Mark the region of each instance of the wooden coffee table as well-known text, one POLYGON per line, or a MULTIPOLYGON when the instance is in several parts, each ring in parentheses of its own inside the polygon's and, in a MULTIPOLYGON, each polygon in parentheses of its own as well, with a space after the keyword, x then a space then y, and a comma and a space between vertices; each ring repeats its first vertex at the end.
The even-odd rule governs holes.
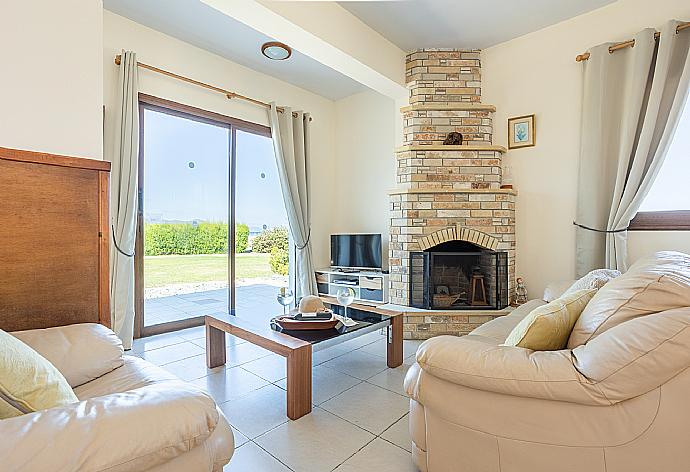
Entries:
MULTIPOLYGON (((305 331, 288 334, 275 331, 267 324, 257 324, 229 315, 209 315, 205 316, 207 367, 212 368, 226 364, 226 344, 225 333, 231 334, 286 358, 287 368, 287 415, 290 419, 295 420, 311 412, 312 406, 312 352, 329 347, 382 328, 387 328, 387 366, 393 368, 400 366, 403 362, 402 323, 402 313, 360 304, 353 304, 348 309, 349 316, 358 321, 358 326, 350 328, 344 333, 340 334, 334 330, 326 332, 305 331)), ((330 297, 322 297, 325 303, 337 305, 337 301, 330 297)))

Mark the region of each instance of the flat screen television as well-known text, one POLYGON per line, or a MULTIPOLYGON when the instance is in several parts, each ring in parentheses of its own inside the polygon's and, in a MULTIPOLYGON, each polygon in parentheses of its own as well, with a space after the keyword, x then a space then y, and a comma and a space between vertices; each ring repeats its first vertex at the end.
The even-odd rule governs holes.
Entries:
POLYGON ((364 269, 382 269, 382 241, 381 234, 335 234, 331 236, 331 266, 335 268, 364 269))

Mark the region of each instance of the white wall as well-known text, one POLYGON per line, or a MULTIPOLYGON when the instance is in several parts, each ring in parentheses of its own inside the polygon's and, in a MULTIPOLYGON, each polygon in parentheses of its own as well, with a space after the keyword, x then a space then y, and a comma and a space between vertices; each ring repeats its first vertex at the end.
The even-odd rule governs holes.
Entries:
MULTIPOLYGON (((506 145, 507 117, 536 113, 536 147, 510 151, 505 161, 512 166, 517 190, 517 275, 524 277, 531 296, 538 296, 549 281, 574 278, 575 234, 572 223, 575 213, 580 131, 582 72, 582 64, 575 62, 575 56, 600 43, 626 40, 645 27, 658 27, 670 19, 690 20, 690 3, 686 0, 621 0, 608 6, 482 51, 483 71, 483 101, 497 106, 494 122, 494 143, 506 145)), ((690 250, 689 233, 631 233, 629 247, 631 260, 660 249, 690 250)))
POLYGON ((394 149, 396 141, 396 120, 401 121, 395 102, 391 99, 373 91, 367 91, 350 96, 336 102, 336 155, 335 184, 336 192, 333 199, 334 215, 333 227, 335 232, 374 233, 381 233, 384 242, 383 255, 384 264, 387 268, 389 230, 389 200, 388 191, 395 187, 395 164, 394 149))
POLYGON ((97 159, 102 159, 102 4, 100 0, 65 0, 59 1, 23 0, 19 1, 4 1, 0 8, 2 23, 0 30, 0 42, 3 46, 0 79, 0 146, 97 159))
MULTIPOLYGON (((265 101, 275 101, 279 104, 311 112, 313 116, 311 149, 312 157, 310 170, 313 200, 312 213, 312 240, 314 244, 314 256, 316 265, 329 265, 329 235, 331 231, 332 200, 329 196, 333 190, 335 162, 334 155, 334 131, 335 109, 334 102, 264 74, 257 72, 104 10, 103 15, 103 51, 104 93, 106 108, 106 124, 112 124, 112 112, 114 105, 118 66, 114 65, 114 57, 122 48, 136 51, 139 60, 187 76, 265 101)), ((265 109, 243 101, 227 99, 222 95, 157 74, 140 70, 140 91, 152 95, 265 125, 269 122, 265 109)), ((113 131, 111 126, 106 126, 106 157, 111 152, 113 131)))
POLYGON ((406 53, 341 6, 334 2, 303 2, 264 0, 260 3, 292 22, 322 39, 399 84, 405 85, 405 57, 406 53))

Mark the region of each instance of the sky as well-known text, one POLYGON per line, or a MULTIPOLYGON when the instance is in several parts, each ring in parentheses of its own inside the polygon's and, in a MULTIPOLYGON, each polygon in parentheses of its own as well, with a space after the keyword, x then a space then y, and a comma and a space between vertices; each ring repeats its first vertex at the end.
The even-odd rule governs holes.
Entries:
POLYGON ((649 192, 641 206, 640 211, 686 210, 690 209, 690 100, 686 100, 685 107, 662 167, 649 192))
MULTIPOLYGON (((146 109, 144 117, 144 212, 146 221, 156 222, 165 221, 193 221, 228 222, 229 194, 229 130, 224 128, 146 109)), ((237 157, 236 172, 236 222, 248 224, 251 230, 259 231, 264 227, 287 226, 287 219, 279 183, 271 139, 242 131, 237 131, 236 153, 237 157)))

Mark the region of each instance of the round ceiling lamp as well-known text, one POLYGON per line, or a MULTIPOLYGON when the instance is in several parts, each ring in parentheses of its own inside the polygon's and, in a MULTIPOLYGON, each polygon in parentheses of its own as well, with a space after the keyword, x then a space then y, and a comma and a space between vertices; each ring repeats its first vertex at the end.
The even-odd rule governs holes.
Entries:
POLYGON ((280 42, 267 42, 261 46, 261 51, 264 56, 272 60, 286 60, 291 56, 292 52, 291 48, 285 44, 280 42))

